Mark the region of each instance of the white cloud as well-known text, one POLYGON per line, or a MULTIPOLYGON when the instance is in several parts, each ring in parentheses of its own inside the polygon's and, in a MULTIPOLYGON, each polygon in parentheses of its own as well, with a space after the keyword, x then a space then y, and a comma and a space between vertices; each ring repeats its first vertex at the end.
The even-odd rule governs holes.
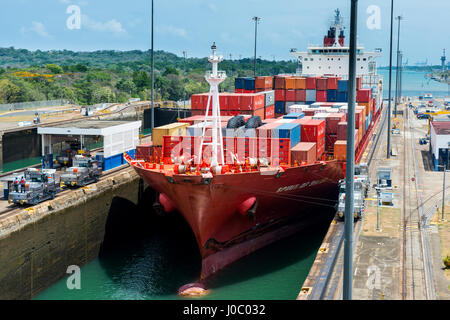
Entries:
POLYGON ((187 39, 188 37, 187 33, 185 29, 176 27, 172 25, 163 25, 158 31, 163 34, 167 34, 170 35, 187 39))
POLYGON ((113 34, 117 36, 122 36, 127 34, 127 32, 123 27, 121 23, 114 19, 110 20, 106 22, 99 22, 92 19, 86 15, 82 15, 81 18, 81 26, 82 28, 86 28, 93 31, 104 32, 108 32, 113 34))
POLYGON ((52 38, 52 37, 47 31, 44 24, 40 22, 34 21, 32 21, 32 26, 29 28, 23 27, 22 26, 21 31, 23 34, 28 33, 34 33, 44 38, 52 38))

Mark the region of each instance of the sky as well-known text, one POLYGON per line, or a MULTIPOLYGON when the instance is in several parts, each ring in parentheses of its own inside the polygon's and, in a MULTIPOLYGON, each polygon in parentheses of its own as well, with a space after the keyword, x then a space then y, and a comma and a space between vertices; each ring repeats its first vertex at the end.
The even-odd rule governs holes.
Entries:
MULTIPOLYGON (((337 7, 342 11, 348 44, 350 12, 350 0, 221 0, 154 0, 155 6, 154 50, 165 50, 181 56, 184 50, 189 57, 204 57, 209 54, 211 43, 215 41, 219 51, 227 58, 253 57, 254 43, 254 24, 252 17, 257 16, 261 18, 258 28, 257 56, 267 60, 290 60, 289 50, 293 47, 303 52, 309 44, 321 44, 337 7)), ((0 47, 12 47, 33 50, 60 50, 64 49, 77 51, 112 50, 148 50, 151 46, 151 0, 1 0, 0 23, 0 47), (67 13, 71 6, 79 9, 79 28, 74 17, 78 12, 71 10, 67 13)), ((400 47, 410 66, 428 59, 428 63, 439 64, 443 47, 450 53, 450 38, 446 29, 450 4, 450 0, 394 0, 394 16, 402 15, 400 47)), ((358 0, 358 43, 367 49, 382 48, 383 54, 378 60, 378 65, 387 65, 389 61, 390 0, 358 0), (379 15, 375 14, 379 7, 379 15)), ((397 20, 395 24, 393 45, 394 57, 397 49, 397 20)))

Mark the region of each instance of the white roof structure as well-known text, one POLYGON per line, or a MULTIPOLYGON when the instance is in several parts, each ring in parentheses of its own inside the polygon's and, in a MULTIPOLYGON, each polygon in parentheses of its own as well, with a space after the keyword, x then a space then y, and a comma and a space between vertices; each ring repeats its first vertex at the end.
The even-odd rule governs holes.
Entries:
POLYGON ((106 158, 135 148, 139 143, 139 130, 141 126, 141 121, 133 121, 89 120, 82 120, 69 123, 38 127, 38 134, 42 134, 42 151, 44 155, 45 146, 50 146, 49 154, 51 151, 51 135, 80 135, 82 144, 83 144, 83 136, 103 136, 104 157, 106 158))

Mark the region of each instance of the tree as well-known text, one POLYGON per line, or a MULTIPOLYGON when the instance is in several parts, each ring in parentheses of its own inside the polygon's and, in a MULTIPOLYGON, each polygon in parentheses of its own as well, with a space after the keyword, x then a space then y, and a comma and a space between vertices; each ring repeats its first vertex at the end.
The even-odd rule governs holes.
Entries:
POLYGON ((58 65, 54 64, 46 64, 46 68, 52 72, 52 73, 56 74, 60 74, 64 72, 63 68, 58 65))
POLYGON ((175 67, 167 66, 163 74, 163 76, 166 76, 171 74, 175 75, 179 75, 179 72, 175 67))
POLYGON ((151 83, 150 77, 148 73, 144 71, 137 71, 133 72, 133 81, 138 91, 140 91, 143 89, 152 87, 150 81, 151 83))
POLYGON ((93 91, 93 95, 91 103, 105 103, 114 101, 115 97, 112 91, 109 87, 102 87, 98 88, 93 91))
POLYGON ((128 79, 128 80, 121 79, 117 82, 116 87, 119 91, 127 92, 125 93, 130 94, 136 92, 136 87, 135 83, 131 80, 128 79))
POLYGON ((8 80, 6 79, 5 79, 0 81, 0 98, 3 102, 8 103, 20 102, 20 88, 8 80))

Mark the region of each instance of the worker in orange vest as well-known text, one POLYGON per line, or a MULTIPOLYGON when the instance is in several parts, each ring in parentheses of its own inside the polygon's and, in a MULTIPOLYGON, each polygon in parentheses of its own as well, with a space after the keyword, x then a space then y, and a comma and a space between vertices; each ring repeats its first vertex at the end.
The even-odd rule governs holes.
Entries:
POLYGON ((25 191, 25 180, 23 176, 21 178, 20 184, 21 188, 21 192, 24 193, 25 191))
POLYGON ((19 192, 19 181, 17 176, 16 175, 14 182, 14 190, 15 192, 19 192))

